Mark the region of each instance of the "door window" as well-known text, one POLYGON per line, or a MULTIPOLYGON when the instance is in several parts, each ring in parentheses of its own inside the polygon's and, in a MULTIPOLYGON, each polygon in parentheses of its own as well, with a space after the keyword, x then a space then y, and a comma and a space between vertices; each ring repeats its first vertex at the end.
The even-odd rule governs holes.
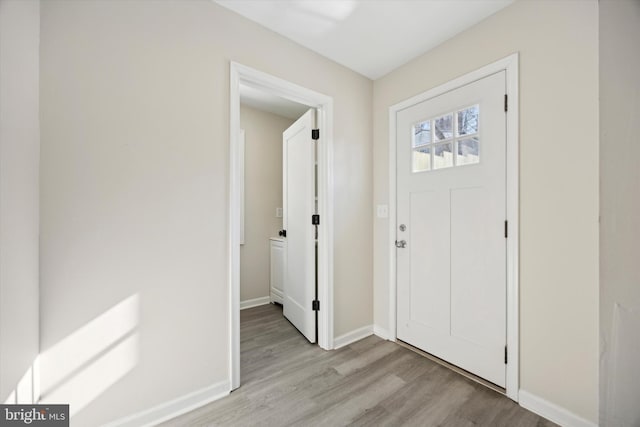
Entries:
POLYGON ((413 125, 412 133, 413 137, 412 144, 412 171, 416 173, 457 166, 479 163, 480 157, 479 119, 480 117, 479 106, 478 104, 449 113, 425 120, 413 125))

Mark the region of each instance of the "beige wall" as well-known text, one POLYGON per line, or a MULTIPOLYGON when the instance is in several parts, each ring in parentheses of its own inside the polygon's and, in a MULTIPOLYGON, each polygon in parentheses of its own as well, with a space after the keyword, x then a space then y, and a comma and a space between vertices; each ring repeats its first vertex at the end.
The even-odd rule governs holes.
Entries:
POLYGON ((276 218, 276 208, 282 207, 282 133, 292 124, 294 120, 242 105, 240 112, 241 128, 245 130, 245 244, 241 246, 240 301, 270 296, 270 262, 269 237, 278 237, 278 231, 282 229, 282 218, 276 218))
POLYGON ((40 5, 38 1, 13 1, 1 0, 0 5, 0 403, 33 403, 32 365, 38 353, 38 304, 39 295, 38 291, 39 167, 39 41, 40 5))
MULTIPOLYGON (((598 81, 598 6, 596 1, 519 1, 375 82, 374 87, 374 204, 390 204, 388 193, 388 108, 394 104, 515 52, 520 52, 520 336, 521 341, 520 384, 522 389, 595 423, 598 417, 598 81)), ((388 220, 376 219, 374 225, 374 316, 376 325, 388 329, 388 259, 392 244, 388 240, 388 220)))
POLYGON ((112 365, 108 378, 71 376, 60 385, 53 372, 43 372, 43 391, 47 399, 81 398, 85 405, 74 418, 75 425, 94 425, 138 411, 228 379, 227 213, 228 209, 229 61, 236 61, 334 97, 335 261, 335 332, 336 336, 372 323, 372 157, 371 118, 372 82, 208 1, 49 1, 42 3, 41 42, 41 114, 42 124, 41 347, 50 355, 78 354, 72 334, 85 326, 100 337, 100 315, 113 316, 123 313, 123 336, 110 343, 99 341, 77 365, 112 360, 116 346, 126 363, 112 365), (74 381, 85 381, 92 395, 76 396, 64 389, 74 381))
POLYGON ((637 162, 640 157, 640 52, 638 45, 640 38, 640 2, 636 0, 600 0, 600 207, 601 217, 600 240, 600 315, 601 349, 600 415, 601 425, 633 425, 640 420, 640 388, 637 365, 640 354, 637 325, 640 325, 640 265, 637 258, 640 253, 640 169, 637 162), (613 323, 615 303, 627 310, 635 310, 634 317, 620 316, 631 324, 613 323), (625 365, 633 367, 633 371, 624 373, 622 377, 611 369, 615 365, 624 370, 625 365), (618 345, 630 351, 622 352, 614 344, 614 334, 619 338, 618 345), (614 398, 607 399, 610 392, 614 398), (624 335, 625 330, 631 334, 624 335))

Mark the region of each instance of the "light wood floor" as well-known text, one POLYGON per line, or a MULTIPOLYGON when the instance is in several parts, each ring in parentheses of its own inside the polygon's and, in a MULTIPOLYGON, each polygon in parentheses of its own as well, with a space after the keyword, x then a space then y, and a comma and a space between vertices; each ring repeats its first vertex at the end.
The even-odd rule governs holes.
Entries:
POLYGON ((550 426, 554 424, 522 408, 509 399, 394 343, 372 336, 337 350, 328 352, 308 343, 282 315, 281 308, 272 304, 241 311, 241 387, 229 396, 167 422, 163 426, 327 426, 507 426, 511 427, 550 426))

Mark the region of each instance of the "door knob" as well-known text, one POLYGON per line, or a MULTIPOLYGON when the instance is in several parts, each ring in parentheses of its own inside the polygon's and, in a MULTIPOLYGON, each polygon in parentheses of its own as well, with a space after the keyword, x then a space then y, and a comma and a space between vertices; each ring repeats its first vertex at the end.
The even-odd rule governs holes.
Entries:
POLYGON ((406 246, 407 242, 404 240, 397 241, 396 239, 395 244, 395 246, 398 248, 406 248, 406 246))

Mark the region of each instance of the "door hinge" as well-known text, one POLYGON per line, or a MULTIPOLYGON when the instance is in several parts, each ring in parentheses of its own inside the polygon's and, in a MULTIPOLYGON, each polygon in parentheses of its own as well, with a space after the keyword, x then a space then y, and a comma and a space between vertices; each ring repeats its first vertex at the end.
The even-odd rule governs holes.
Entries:
POLYGON ((312 303, 312 310, 315 311, 319 311, 320 309, 320 301, 318 300, 313 300, 312 303))
POLYGON ((315 140, 319 140, 320 134, 320 133, 319 129, 312 129, 312 139, 315 140))
POLYGON ((504 225, 504 237, 507 238, 508 238, 508 221, 505 220, 504 225))
POLYGON ((504 111, 507 112, 508 110, 508 96, 506 93, 504 96, 504 111))
POLYGON ((278 232, 279 236, 284 237, 286 237, 287 236, 286 231, 287 230, 281 230, 278 232))
POLYGON ((504 349, 504 363, 507 364, 508 362, 508 355, 507 346, 505 346, 504 349))
POLYGON ((313 214, 312 217, 312 225, 319 225, 320 223, 320 215, 316 214, 313 214))

